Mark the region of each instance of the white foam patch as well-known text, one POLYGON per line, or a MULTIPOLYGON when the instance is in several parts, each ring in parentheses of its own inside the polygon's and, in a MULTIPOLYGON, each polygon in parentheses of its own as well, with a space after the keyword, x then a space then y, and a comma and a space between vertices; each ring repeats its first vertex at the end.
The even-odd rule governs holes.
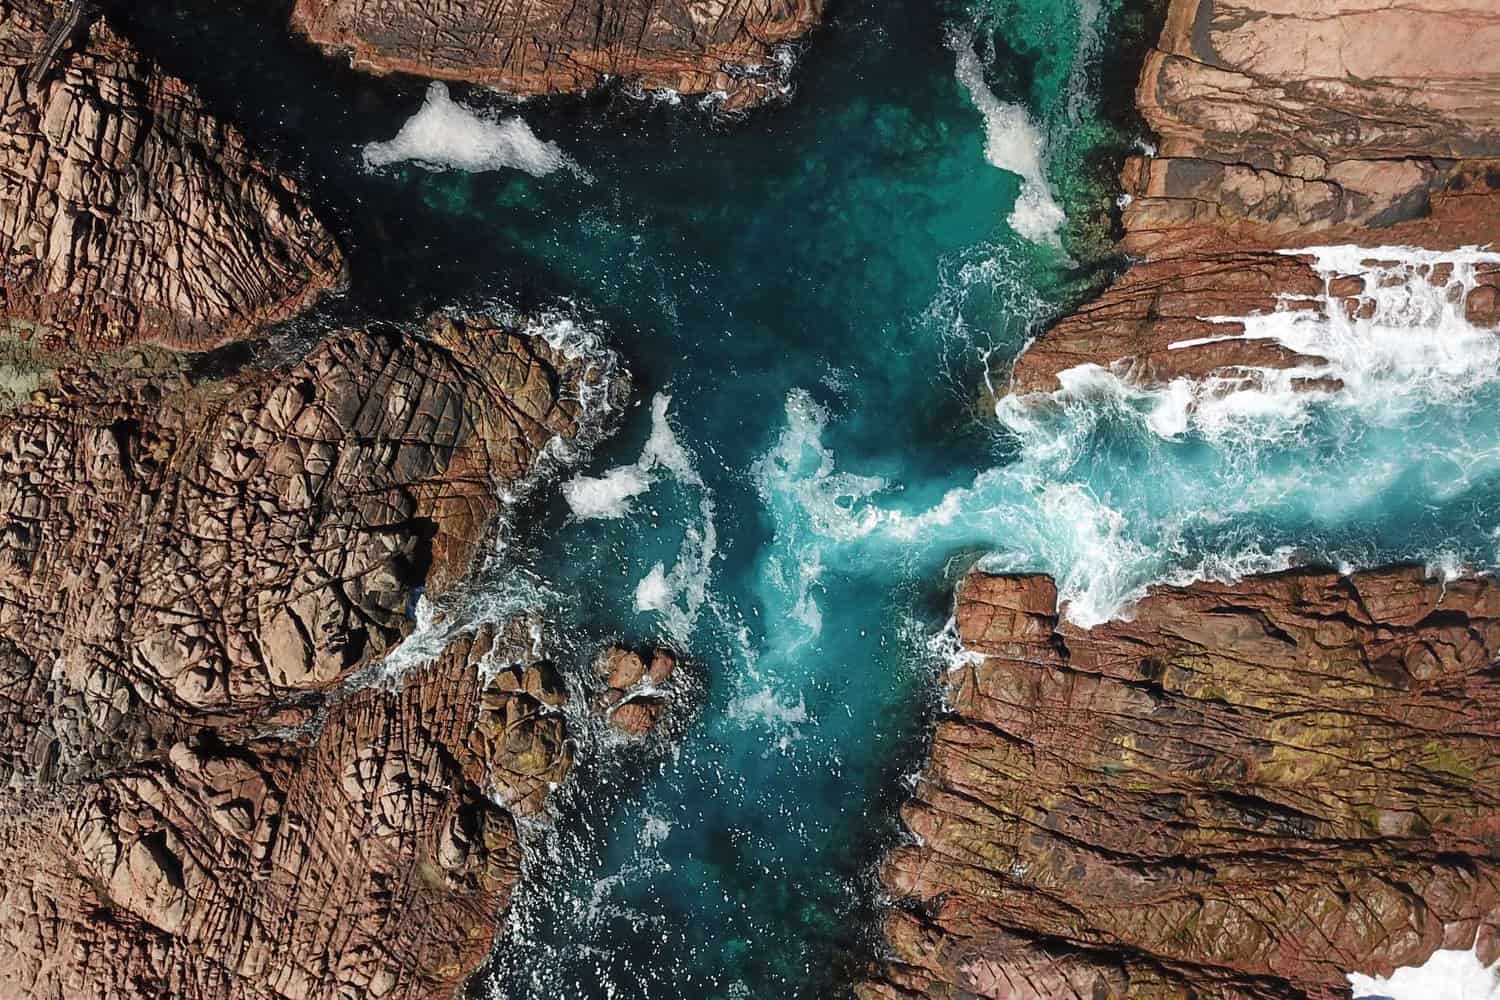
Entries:
POLYGON ((1421 966, 1399 968, 1389 977, 1371 976, 1355 973, 1347 975, 1355 1000, 1456 1000, 1500 1000, 1500 963, 1488 966, 1482 964, 1473 949, 1465 951, 1455 950, 1438 950, 1421 966))
MULTIPOLYGON (((1167 439, 1193 432, 1216 444, 1247 444, 1293 436, 1311 419, 1315 405, 1329 405, 1351 409, 1365 422, 1390 426, 1420 407, 1463 402, 1481 388, 1500 380, 1500 335, 1468 322, 1465 299, 1477 286, 1477 265, 1500 263, 1500 254, 1472 247, 1443 252, 1401 247, 1366 248, 1347 245, 1281 251, 1289 255, 1307 255, 1324 286, 1315 296, 1282 295, 1274 312, 1248 316, 1209 316, 1206 321, 1243 328, 1238 332, 1171 343, 1171 350, 1233 340, 1267 341, 1311 359, 1290 369, 1247 368, 1203 378, 1179 377, 1163 387, 1141 388, 1119 372, 1091 363, 1058 373, 1062 388, 1053 398, 1111 402, 1118 411, 1135 411, 1153 433, 1167 439), (1349 299, 1333 295, 1332 284, 1338 279, 1358 281, 1359 291, 1349 299)), ((997 416, 1019 434, 1031 427, 1028 406, 1008 396, 997 405, 997 416)))
POLYGON ((730 718, 744 722, 751 721, 779 729, 789 729, 806 723, 809 718, 804 700, 799 696, 795 702, 783 699, 770 689, 764 687, 733 699, 727 709, 727 713, 730 718))
POLYGON ((691 525, 687 528, 676 559, 670 569, 659 561, 636 586, 633 603, 639 613, 653 612, 659 615, 668 633, 680 643, 686 645, 696 627, 700 612, 708 597, 713 575, 713 564, 717 551, 717 536, 712 498, 706 494, 700 504, 703 525, 691 525))
POLYGON ((1045 174, 1045 137, 1023 105, 1001 101, 984 81, 983 66, 975 50, 972 39, 953 35, 948 41, 956 56, 955 76, 983 118, 986 135, 986 159, 991 165, 1018 175, 1023 183, 1014 209, 1007 219, 1009 227, 1028 241, 1061 247, 1058 231, 1067 218, 1057 202, 1045 174))
POLYGON ((562 151, 556 143, 539 139, 522 118, 501 116, 485 110, 476 110, 453 100, 445 84, 436 81, 429 85, 423 105, 390 140, 371 142, 362 149, 365 166, 376 169, 400 162, 411 162, 428 169, 476 172, 515 169, 539 178, 566 169, 588 183, 594 179, 562 151))
POLYGON ((583 520, 599 518, 622 518, 632 513, 631 501, 649 491, 656 481, 658 470, 663 470, 685 485, 701 487, 704 483, 692 464, 692 458, 677 438, 668 415, 671 396, 659 392, 652 400, 652 429, 640 456, 635 463, 616 467, 597 477, 578 475, 563 485, 562 493, 574 516, 583 520))

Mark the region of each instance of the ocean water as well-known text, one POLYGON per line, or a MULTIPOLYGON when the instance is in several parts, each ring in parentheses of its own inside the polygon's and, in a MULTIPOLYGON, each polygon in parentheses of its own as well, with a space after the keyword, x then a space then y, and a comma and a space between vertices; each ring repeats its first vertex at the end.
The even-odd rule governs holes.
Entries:
POLYGON ((1151 582, 1228 576, 1312 560, 1350 567, 1410 558, 1446 573, 1495 565, 1500 509, 1500 388, 1492 339, 1470 330, 1451 303, 1483 249, 1452 255, 1452 276, 1406 250, 1319 249, 1321 268, 1367 277, 1365 319, 1320 300, 1252 321, 1247 335, 1324 348, 1343 391, 1296 394, 1284 378, 1139 390, 1099 367, 1074 370, 1058 394, 1023 402, 1005 397, 1004 370, 1026 341, 1099 276, 1078 226, 1098 205, 1084 168, 1102 145, 1140 139, 1100 118, 1122 90, 1102 59, 1134 21, 1111 0, 842 0, 801 57, 792 103, 727 125, 673 94, 514 103, 467 88, 361 76, 286 37, 275 6, 152 1, 116 7, 125 26, 301 177, 350 250, 352 289, 298 328, 500 304, 552 316, 562 332, 596 327, 635 377, 638 393, 619 434, 558 485, 528 500, 515 536, 456 609, 471 618, 542 607, 562 666, 578 681, 600 641, 667 642, 687 655, 694 679, 676 739, 626 745, 579 716, 581 762, 549 822, 528 829, 528 878, 477 994, 498 997, 709 998, 833 996, 874 950, 875 862, 897 834, 893 817, 938 706, 935 680, 956 649, 945 630, 952 584, 972 564, 1055 573, 1072 619, 1085 625, 1123 614, 1151 582))

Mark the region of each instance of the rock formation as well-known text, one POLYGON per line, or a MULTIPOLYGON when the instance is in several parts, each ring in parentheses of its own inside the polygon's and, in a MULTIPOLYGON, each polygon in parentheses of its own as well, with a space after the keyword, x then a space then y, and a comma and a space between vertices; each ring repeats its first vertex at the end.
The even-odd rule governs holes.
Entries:
MULTIPOLYGON (((1402 5, 1351 0, 1172 0, 1160 45, 1146 57, 1136 103, 1159 142, 1154 154, 1131 157, 1125 166, 1124 250, 1135 258, 1129 271, 1092 304, 1048 330, 1015 364, 1014 390, 1023 393, 1053 391, 1059 373, 1085 360, 1113 369, 1142 385, 1155 385, 1177 377, 1293 366, 1299 360, 1262 342, 1224 340, 1207 347, 1171 350, 1170 344, 1206 336, 1231 337, 1243 329, 1236 324, 1205 324, 1199 316, 1240 316, 1277 307, 1276 293, 1305 294, 1324 291, 1304 258, 1279 256, 1273 250, 1350 242, 1446 249, 1496 241, 1500 227, 1500 12, 1463 0, 1424 0, 1402 5)), ((1490 264, 1482 274, 1483 293, 1469 305, 1470 314, 1493 324, 1500 268, 1490 264)), ((1332 287, 1333 299, 1350 294, 1332 287)))
POLYGON ((572 762, 555 677, 518 638, 486 630, 458 638, 438 659, 380 690, 350 683, 412 629, 407 609, 418 585, 435 595, 459 579, 492 529, 499 496, 530 476, 550 441, 588 434, 592 418, 579 399, 620 390, 592 361, 513 330, 441 316, 422 331, 377 330, 337 333, 297 361, 216 381, 139 371, 145 364, 64 373, 0 422, 0 621, 4 621, 0 831, 0 994, 36 996, 435 996, 454 989, 489 950, 521 858, 512 815, 530 815, 572 762))
POLYGON ((1347 575, 1309 570, 1152 591, 1132 618, 1082 630, 1058 619, 1056 589, 1048 577, 969 575, 959 590, 955 621, 968 657, 944 677, 945 703, 928 764, 901 816, 915 841, 888 856, 881 877, 899 902, 888 917, 889 960, 878 981, 860 985, 862 997, 1329 998, 1348 995, 1343 973, 1419 964, 1438 947, 1467 949, 1477 936, 1484 961, 1500 953, 1500 682, 1500 587, 1491 577, 1443 583, 1412 567, 1347 575))
POLYGON ((720 108, 741 109, 783 94, 791 61, 785 46, 801 38, 821 20, 825 0, 587 0, 583 2, 500 0, 474 4, 445 0, 297 0, 292 25, 324 49, 348 54, 354 67, 378 73, 399 72, 486 85, 517 95, 581 92, 615 79, 648 90, 671 90, 684 95, 721 94, 720 108))
MULTIPOLYGON (((1476 942, 1485 962, 1500 956, 1500 585, 1491 577, 1440 582, 1409 566, 1343 576, 1317 569, 1153 590, 1125 620, 1082 629, 1059 618, 1056 587, 1048 577, 968 575, 956 599, 956 626, 966 652, 943 677, 944 704, 927 764, 901 816, 911 840, 888 854, 880 878, 890 896, 884 961, 857 990, 862 997, 1332 1000, 1348 996, 1346 972, 1385 973, 1476 942)), ((1125 165, 1124 245, 1131 267, 1100 296, 1043 333, 1015 364, 1013 393, 1056 392, 1078 365, 1097 365, 1140 387, 1186 378, 1231 388, 1287 368, 1313 374, 1304 387, 1338 391, 1322 357, 1299 354, 1274 340, 1241 338, 1245 324, 1216 320, 1298 308, 1369 320, 1387 283, 1428 282, 1452 311, 1478 326, 1500 326, 1500 265, 1472 259, 1460 279, 1452 261, 1295 252, 1338 243, 1448 251, 1500 238, 1499 13, 1463 0, 1170 0, 1164 36, 1143 69, 1136 101, 1160 146, 1125 165)))
POLYGON ((91 21, 80 3, 57 0, 0 0, 0 310, 9 334, 34 332, 70 347, 111 348, 139 342, 202 349, 234 340, 294 314, 342 279, 343 259, 331 236, 314 217, 293 182, 258 161, 239 132, 210 115, 190 86, 166 75, 101 21, 91 21))
POLYGON ((622 646, 614 645, 602 650, 595 664, 595 673, 604 688, 593 697, 591 705, 594 711, 604 717, 615 730, 628 736, 640 737, 656 729, 671 708, 676 694, 674 680, 678 667, 677 657, 667 649, 649 650, 644 654, 622 646))

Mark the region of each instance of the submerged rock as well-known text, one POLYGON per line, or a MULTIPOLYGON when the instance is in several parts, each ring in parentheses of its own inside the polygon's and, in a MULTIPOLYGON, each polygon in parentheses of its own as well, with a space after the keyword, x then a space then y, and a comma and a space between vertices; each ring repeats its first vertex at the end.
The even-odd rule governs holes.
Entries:
POLYGON ((175 996, 430 996, 452 991, 487 953, 520 864, 512 814, 531 813, 572 761, 561 718, 533 719, 562 696, 521 643, 488 630, 455 640, 437 661, 397 679, 390 690, 350 690, 350 682, 412 630, 406 609, 418 586, 434 598, 459 581, 493 528, 501 497, 525 485, 551 441, 585 438, 601 417, 580 403, 621 389, 595 361, 517 331, 442 316, 421 330, 382 329, 336 333, 299 360, 210 381, 85 370, 63 373, 41 400, 0 416, 0 662, 8 695, 0 704, 0 937, 0 992, 56 997, 157 995, 165 982, 175 996), (487 689, 478 678, 496 659, 506 664, 487 689))
MULTIPOLYGON (((1129 271, 1087 307, 1057 323, 1034 342, 1015 364, 1013 391, 1019 394, 1057 391, 1061 374, 1084 362, 1109 367, 1133 384, 1156 388, 1176 378, 1223 377, 1230 388, 1246 369, 1286 369, 1318 362, 1263 340, 1235 339, 1243 324, 1207 322, 1209 317, 1239 317, 1307 304, 1277 297, 1319 294, 1323 283, 1302 258, 1279 256, 1277 250, 1344 243, 1448 250, 1492 244, 1500 232, 1500 127, 1500 15, 1463 0, 1424 0, 1399 6, 1352 0, 1171 0, 1162 39, 1146 59, 1135 101, 1159 143, 1152 153, 1129 158, 1124 169, 1123 250, 1134 259, 1129 271), (1218 342, 1184 349, 1171 346, 1210 337, 1218 342)), ((1494 328, 1500 263, 1483 264, 1464 304, 1470 322, 1494 328)))
POLYGON ((82 3, 57 0, 0 0, 0 309, 10 333, 41 337, 69 347, 106 348, 145 342, 198 350, 246 337, 265 324, 287 319, 343 279, 343 261, 337 246, 289 179, 259 161, 239 132, 210 114, 191 87, 165 74, 102 21, 90 19, 82 3))
POLYGON ((896 901, 885 926, 890 955, 877 980, 860 985, 862 997, 1061 996, 1258 998, 1347 995, 1345 973, 1417 965, 1438 948, 1465 949, 1477 939, 1485 962, 1500 954, 1500 867, 1495 854, 1500 783, 1500 675, 1500 587, 1489 577, 1440 582, 1413 567, 1344 575, 1311 570, 1153 590, 1126 620, 1084 630, 1059 620, 1056 588, 1048 577, 969 575, 957 595, 956 626, 968 656, 944 677, 945 703, 929 760, 901 817, 913 840, 889 854, 880 877, 896 901))
POLYGON ((616 79, 643 89, 689 95, 719 95, 721 109, 743 108, 772 99, 784 92, 791 54, 783 48, 815 28, 823 15, 824 0, 590 0, 583 3, 509 1, 479 6, 445 0, 402 0, 392 3, 363 0, 296 0, 291 23, 321 48, 348 54, 354 67, 378 73, 403 72, 441 79, 474 82, 519 95, 582 92, 616 79))

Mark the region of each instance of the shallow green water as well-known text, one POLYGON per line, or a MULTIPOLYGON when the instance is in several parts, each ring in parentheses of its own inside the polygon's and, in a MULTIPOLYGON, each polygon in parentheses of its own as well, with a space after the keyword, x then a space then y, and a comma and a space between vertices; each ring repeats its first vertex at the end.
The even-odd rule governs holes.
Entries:
MULTIPOLYGON (((1095 378, 1049 408, 992 415, 981 401, 986 363, 1008 360, 1077 286, 1061 251, 1022 240, 1007 225, 1022 182, 986 161, 986 125, 955 75, 955 39, 970 36, 997 101, 1023 101, 1051 139, 1052 187, 1078 213, 1076 165, 1103 135, 1077 55, 1093 24, 1108 48, 1111 19, 1066 0, 998 0, 985 4, 845 0, 805 55, 793 104, 724 128, 689 108, 627 101, 524 105, 518 113, 587 173, 434 172, 409 164, 365 170, 361 147, 391 137, 423 101, 423 82, 362 79, 285 38, 274 14, 225 13, 205 3, 149 4, 124 14, 135 33, 304 176, 350 249, 353 289, 314 320, 413 317, 430 308, 500 302, 594 318, 636 378, 638 404, 583 474, 646 483, 618 517, 582 517, 557 489, 538 497, 535 530, 477 590, 477 608, 541 601, 567 640, 562 657, 578 672, 600 638, 669 640, 691 655, 699 674, 698 713, 677 746, 622 749, 593 733, 578 778, 563 792, 556 829, 533 836, 532 875, 482 990, 506 997, 745 997, 829 995, 869 953, 873 861, 893 837, 892 815, 931 718, 951 581, 983 553, 997 566, 1054 572, 1083 622, 1122 612, 1146 583, 1182 575, 1237 572, 1309 558, 1361 565, 1402 557, 1493 564, 1500 440, 1490 365, 1461 337, 1453 360, 1370 354, 1346 400, 1249 399, 1241 410, 1205 408, 1179 429, 1170 400, 1095 378), (652 469, 640 459, 652 431, 680 447, 652 469)), ((1391 326, 1431 321, 1394 303, 1391 326)))

